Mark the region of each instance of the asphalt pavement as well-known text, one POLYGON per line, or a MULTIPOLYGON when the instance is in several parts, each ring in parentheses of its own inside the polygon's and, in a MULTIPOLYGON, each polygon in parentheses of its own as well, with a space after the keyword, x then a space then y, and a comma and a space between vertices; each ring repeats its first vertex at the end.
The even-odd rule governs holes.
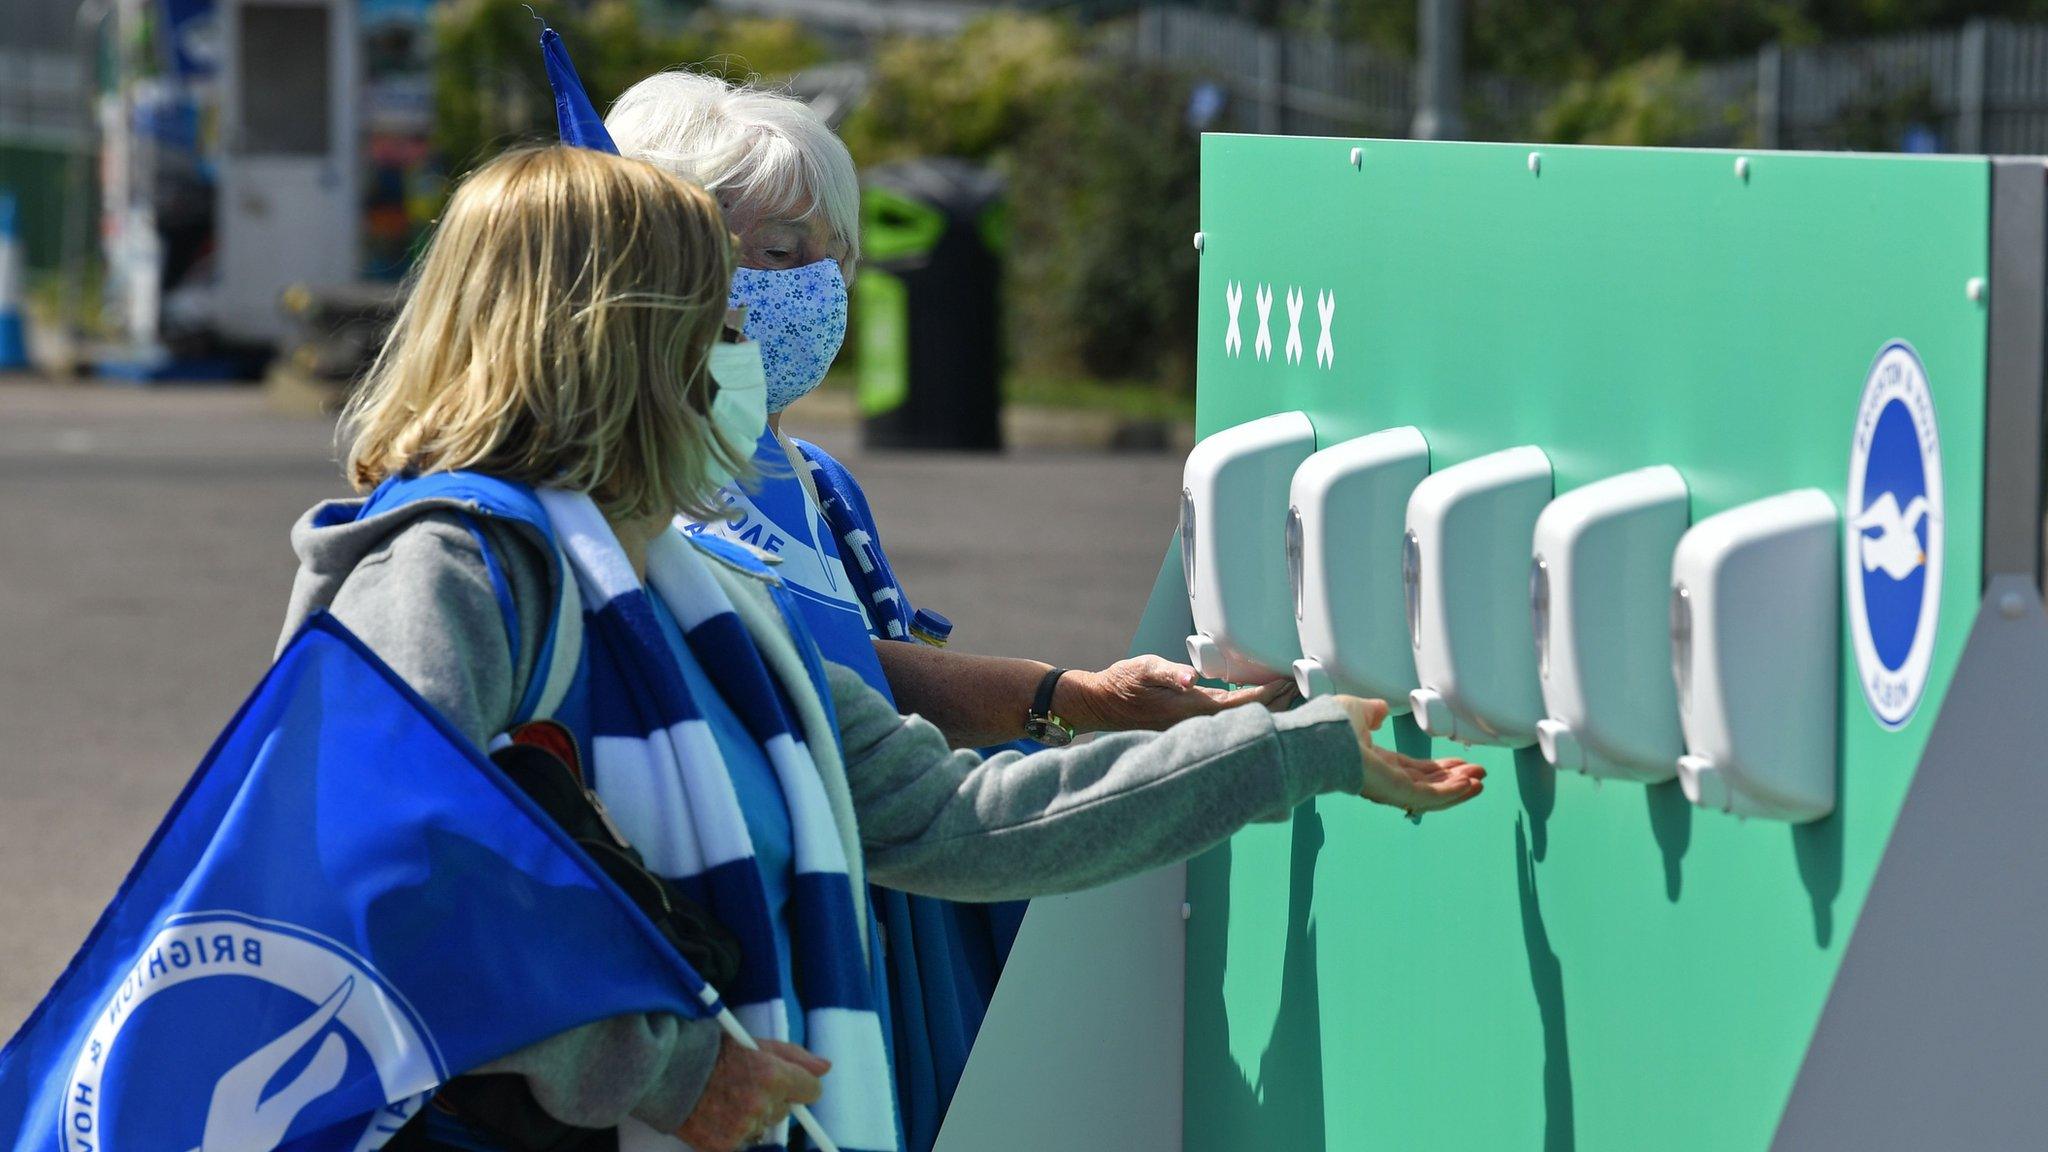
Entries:
MULTIPOLYGON (((330 421, 274 413, 253 388, 124 390, 0 380, 0 1040, 12 1034, 72 954, 211 740, 263 672, 276 642, 293 569, 287 530, 310 504, 343 494, 330 421)), ((1177 456, 1038 452, 1002 455, 863 454, 846 424, 807 424, 799 407, 789 426, 841 457, 866 486, 891 559, 915 601, 954 618, 956 648, 1097 668, 1122 656, 1173 530, 1178 488, 1177 456)))

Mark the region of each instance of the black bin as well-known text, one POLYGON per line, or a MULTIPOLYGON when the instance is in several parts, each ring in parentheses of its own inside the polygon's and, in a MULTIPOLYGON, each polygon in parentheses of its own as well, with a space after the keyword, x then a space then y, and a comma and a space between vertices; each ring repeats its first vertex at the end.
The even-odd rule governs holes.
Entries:
POLYGON ((998 172, 954 158, 929 158, 870 169, 863 192, 864 259, 856 284, 858 335, 858 395, 865 443, 868 447, 996 451, 1001 448, 999 307, 1003 182, 998 172))

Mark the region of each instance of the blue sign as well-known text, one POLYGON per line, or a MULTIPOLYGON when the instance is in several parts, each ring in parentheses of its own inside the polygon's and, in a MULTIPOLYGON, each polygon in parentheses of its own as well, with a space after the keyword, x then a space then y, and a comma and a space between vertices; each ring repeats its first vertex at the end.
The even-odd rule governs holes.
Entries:
POLYGON ((168 69, 179 78, 187 80, 203 80, 213 77, 219 66, 220 47, 215 0, 163 0, 164 42, 169 56, 168 69))
POLYGON ((1943 550, 1943 506, 1939 438, 1924 366, 1910 344, 1897 340, 1881 350, 1867 377, 1852 443, 1845 556, 1849 624, 1865 699, 1876 718, 1887 728, 1901 728, 1915 712, 1927 682, 1938 617, 1943 550))

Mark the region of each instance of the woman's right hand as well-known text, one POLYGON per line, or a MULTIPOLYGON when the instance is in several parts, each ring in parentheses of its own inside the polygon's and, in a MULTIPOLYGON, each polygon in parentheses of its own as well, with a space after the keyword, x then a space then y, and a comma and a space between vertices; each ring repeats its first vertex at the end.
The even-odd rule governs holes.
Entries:
POLYGON ((759 1051, 747 1050, 728 1036, 723 1039, 709 1080, 696 1106, 675 1135, 698 1152, 732 1152, 756 1145, 767 1131, 789 1115, 792 1104, 815 1104, 823 1090, 820 1079, 830 1068, 830 1062, 798 1046, 774 1040, 761 1040, 759 1051))
POLYGON ((1346 711, 1364 759, 1364 776, 1359 794, 1365 799, 1406 810, 1411 815, 1453 807, 1481 793, 1486 769, 1454 756, 1427 761, 1375 746, 1372 735, 1389 715, 1386 701, 1339 695, 1332 697, 1346 711))

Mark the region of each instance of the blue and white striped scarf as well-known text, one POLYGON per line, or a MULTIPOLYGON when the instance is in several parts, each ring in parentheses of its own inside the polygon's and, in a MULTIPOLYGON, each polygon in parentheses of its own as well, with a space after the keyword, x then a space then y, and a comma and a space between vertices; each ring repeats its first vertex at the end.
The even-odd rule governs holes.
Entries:
POLYGON ((832 532, 838 537, 840 552, 851 560, 846 569, 876 634, 890 640, 907 641, 912 639, 913 610, 880 544, 879 533, 861 488, 835 459, 816 446, 799 439, 794 441, 813 479, 821 513, 832 532))
MULTIPOLYGON (((826 1132, 846 1152, 893 1152, 897 1147, 894 1095, 870 975, 863 871, 836 745, 815 757, 797 717, 827 715, 815 703, 803 709, 792 694, 821 694, 820 684, 763 653, 790 646, 786 613, 778 621, 736 609, 733 594, 760 577, 731 570, 672 528, 649 546, 648 583, 677 621, 692 654, 769 760, 780 782, 792 825, 795 874, 789 888, 789 934, 794 988, 803 1006, 807 1047, 834 1063, 814 1112, 826 1132)), ((590 714, 592 776, 598 795, 653 870, 676 882, 738 937, 747 963, 733 985, 719 990, 742 1024, 756 1037, 786 1040, 792 1035, 775 965, 774 927, 739 799, 713 733, 668 647, 644 588, 595 503, 583 494, 543 489, 539 495, 581 593, 590 714)), ((681 1142, 630 1123, 621 1129, 621 1150, 682 1148, 681 1142)), ((787 1145, 787 1124, 771 1132, 769 1148, 787 1145)))

